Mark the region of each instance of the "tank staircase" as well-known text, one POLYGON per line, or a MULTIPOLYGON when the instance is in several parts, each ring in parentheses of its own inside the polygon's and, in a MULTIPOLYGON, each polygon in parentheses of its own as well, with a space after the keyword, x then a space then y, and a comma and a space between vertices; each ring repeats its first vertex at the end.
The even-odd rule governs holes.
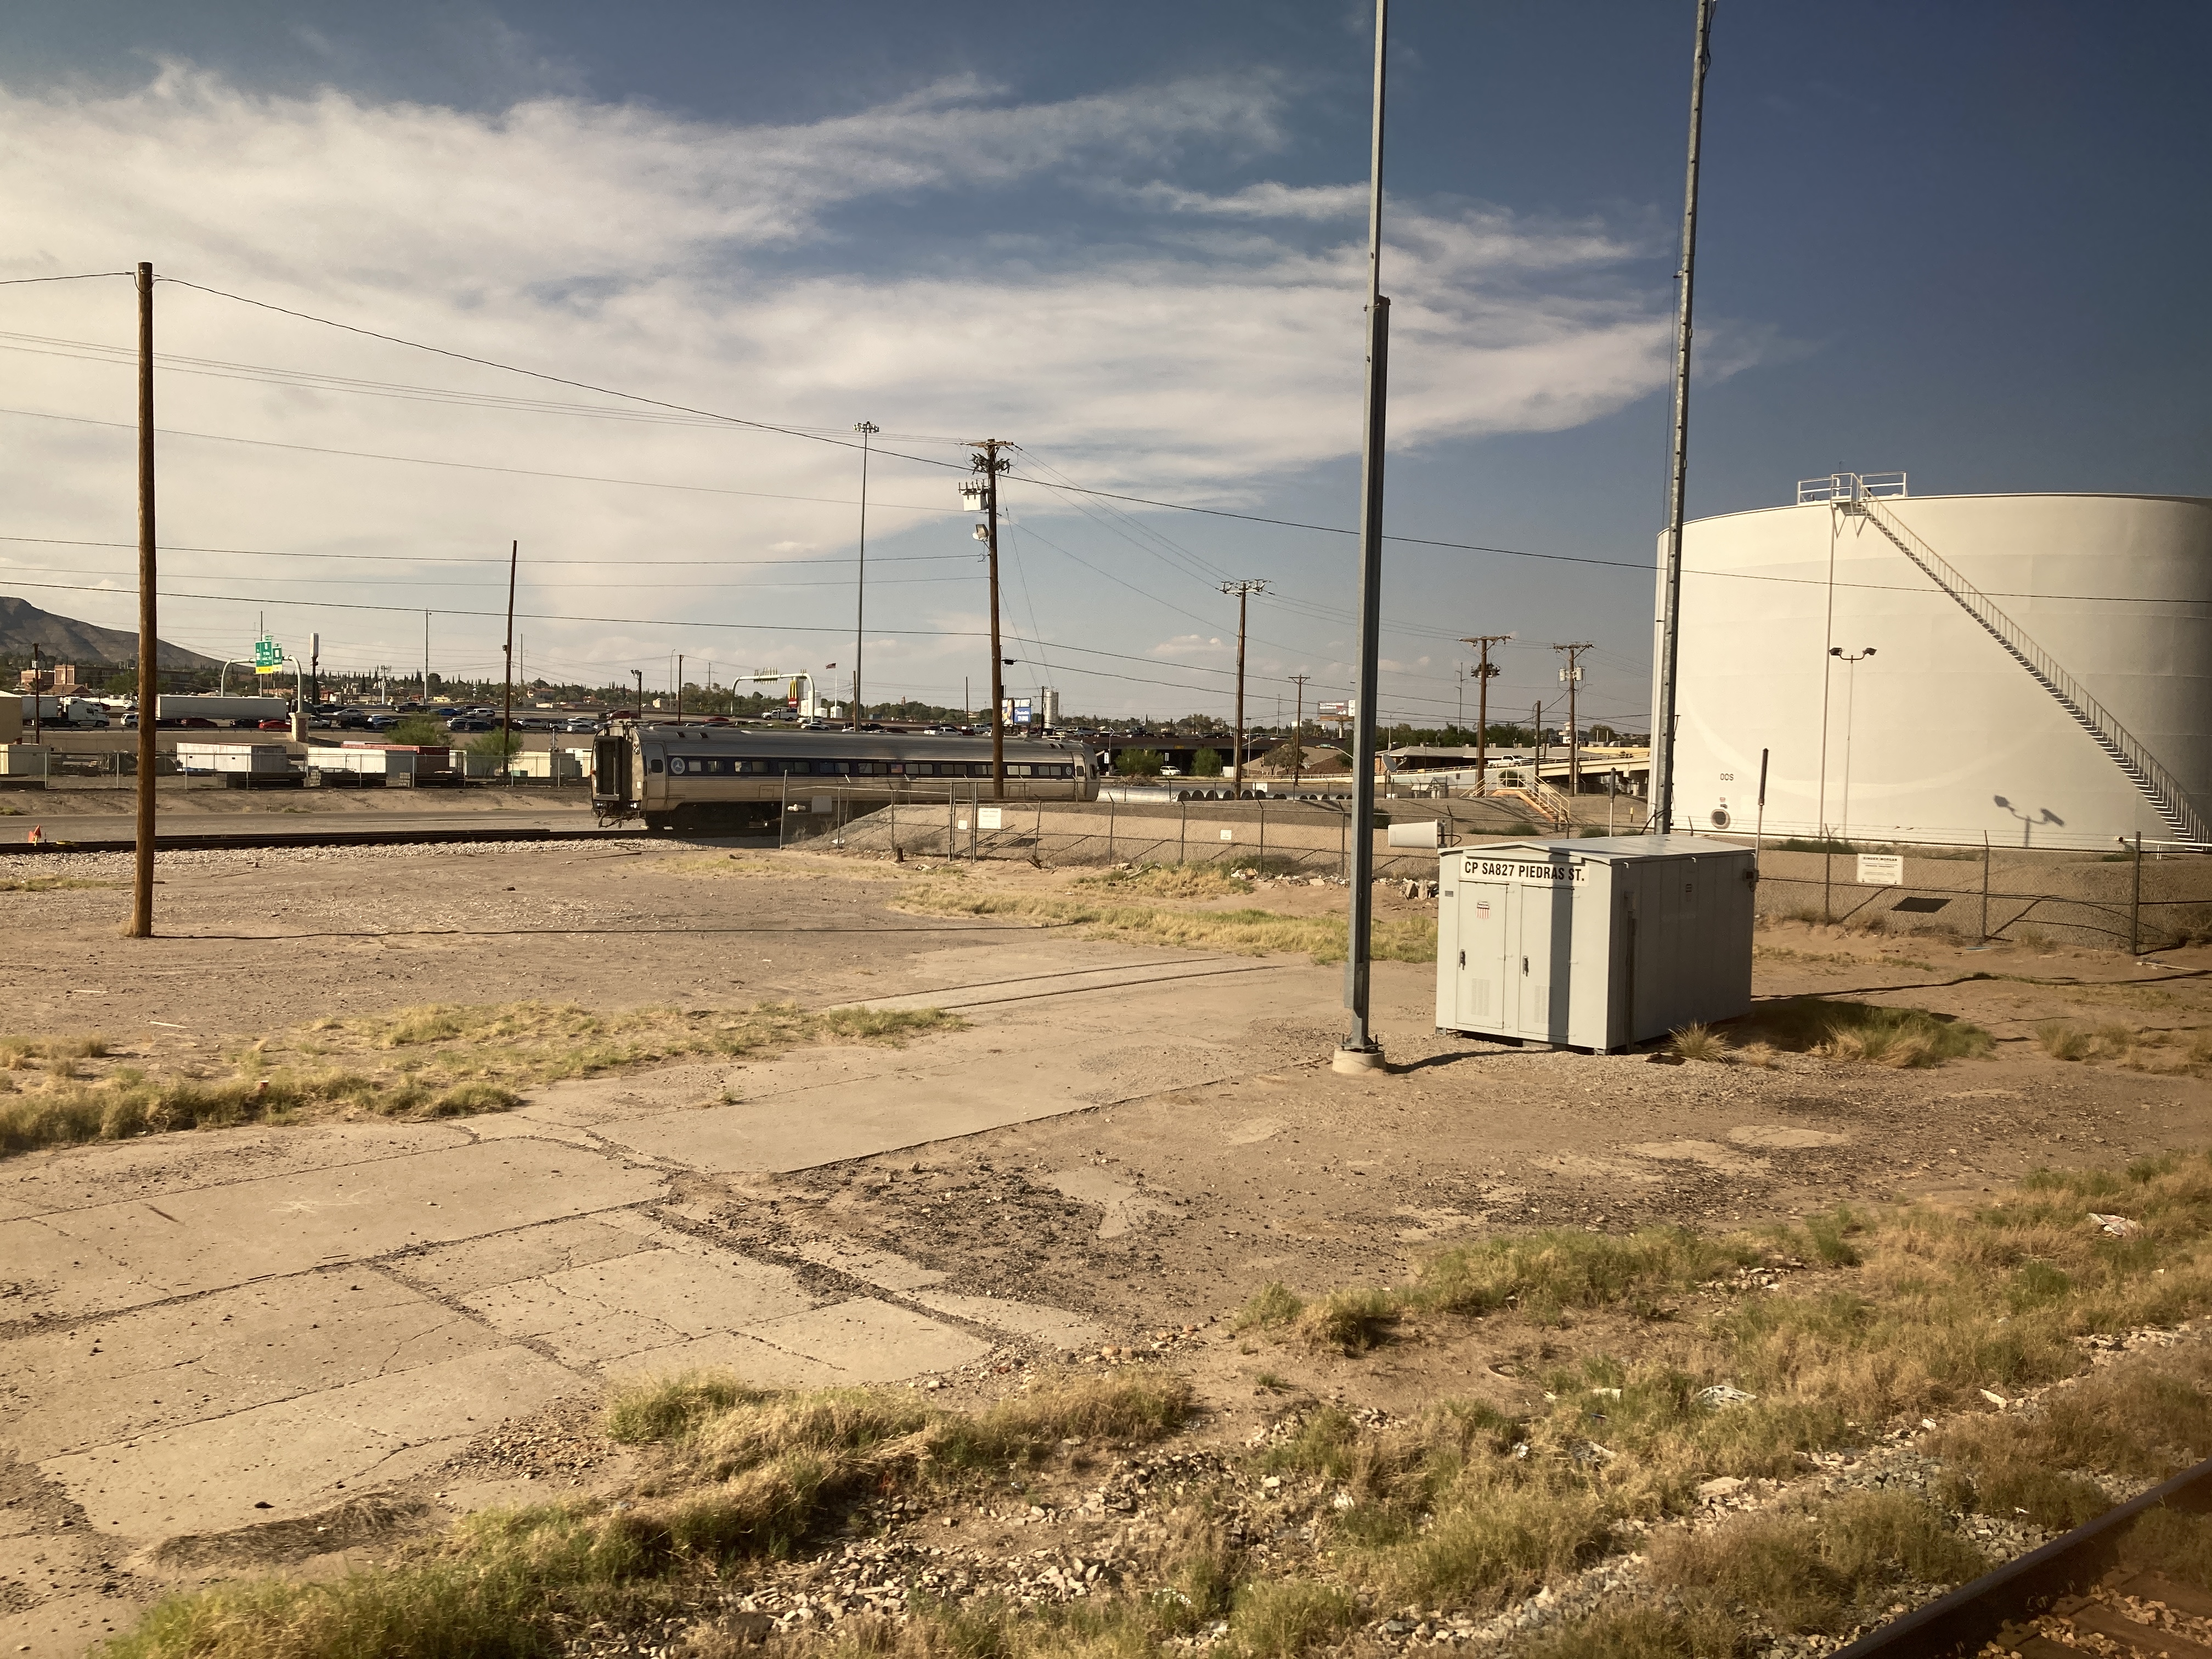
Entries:
POLYGON ((1566 795, 1532 775, 1527 785, 1515 784, 1493 787, 1486 793, 1488 799, 1510 799, 1524 804, 1534 811, 1550 830, 1571 832, 1572 825, 1571 810, 1566 795))
POLYGON ((2154 755, 2002 611, 1892 513, 1856 474, 1835 477, 1830 502, 1843 515, 1863 518, 1962 609, 2065 710, 2118 767, 2181 843, 2201 847, 2212 844, 2212 827, 2185 790, 2154 755))

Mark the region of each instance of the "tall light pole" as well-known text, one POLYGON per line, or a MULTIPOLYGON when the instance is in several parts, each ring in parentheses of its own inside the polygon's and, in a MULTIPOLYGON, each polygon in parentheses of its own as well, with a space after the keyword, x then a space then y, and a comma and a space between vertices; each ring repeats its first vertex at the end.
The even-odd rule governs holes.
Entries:
POLYGON ((1852 740, 1852 725, 1855 710, 1855 670, 1858 662, 1876 654, 1875 647, 1869 646, 1855 653, 1848 653, 1841 647, 1831 647, 1830 654, 1847 664, 1846 727, 1839 839, 1848 842, 1848 819, 1852 740))
POLYGON ((1382 1052, 1370 1029, 1371 933, 1373 917, 1373 823, 1376 759, 1375 719, 1378 703, 1380 592, 1382 568, 1389 301, 1380 291, 1384 147, 1388 0, 1376 0, 1369 212, 1368 326, 1360 532, 1359 638, 1355 722, 1345 1000, 1351 1016, 1346 1037, 1332 1059, 1333 1069, 1358 1074, 1382 1067, 1382 1052))
MULTIPOLYGON (((137 771, 136 784, 133 904, 129 936, 151 938, 154 929, 153 892, 156 845, 156 734, 159 697, 154 393, 154 271, 150 263, 141 262, 137 268, 138 340, 137 385, 138 398, 137 464, 139 503, 137 684, 138 696, 137 771)), ((43 706, 34 683, 34 710, 43 706)))
POLYGON ((1220 592, 1237 597, 1239 604, 1238 641, 1237 664, 1236 714, 1234 744, 1233 787, 1242 799, 1245 742, 1244 698, 1245 686, 1247 607, 1250 593, 1265 591, 1266 584, 1264 580, 1237 580, 1219 583, 1220 592))
POLYGON ((1662 610, 1657 705, 1654 711, 1653 751, 1654 803, 1650 823, 1661 835, 1671 831, 1674 810, 1676 708, 1678 692, 1682 537, 1686 477, 1687 418, 1692 332, 1693 278, 1703 98, 1714 0, 1698 0, 1678 298, 1677 343, 1672 424, 1672 453, 1662 610))
POLYGON ((863 457, 860 475, 859 532, 859 568, 856 605, 856 633, 851 728, 857 732, 861 725, 861 678, 865 621, 866 525, 871 440, 881 431, 873 422, 865 420, 855 424, 854 430, 862 437, 863 457))

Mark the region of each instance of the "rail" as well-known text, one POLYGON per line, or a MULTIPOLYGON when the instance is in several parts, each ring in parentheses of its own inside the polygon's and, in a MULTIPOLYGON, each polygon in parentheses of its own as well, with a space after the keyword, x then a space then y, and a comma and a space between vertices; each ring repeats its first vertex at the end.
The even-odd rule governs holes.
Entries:
POLYGON ((1825 477, 1800 480, 1796 486, 1796 501, 1798 505, 1818 504, 1868 496, 1905 497, 1908 493, 1905 471, 1868 474, 1838 473, 1825 477))
POLYGON ((1863 489, 1847 490, 1831 498, 1840 512, 1865 519, 1972 617, 2060 704, 2120 768, 2181 842, 2198 847, 2212 842, 2212 828, 2178 779, 2090 693, 2001 609, 1906 525, 1863 489))
MULTIPOLYGON (((2028 1620, 2062 1611, 2057 1604, 2094 1584, 2124 1557, 2126 1531, 2140 1516, 2158 1507, 2198 1513, 2212 1508, 2212 1460, 2207 1460, 2053 1541, 1868 1634, 1838 1651, 1834 1659, 1927 1659, 1976 1654, 2028 1620)), ((2129 1633, 2099 1630, 2107 1641, 2102 1649, 2079 1650, 2069 1644, 2044 1643, 2063 1653, 2100 1650, 2127 1659, 2137 1653, 2184 1652, 2182 1645, 2148 1625, 2141 1628, 2142 1648, 2134 1647, 2129 1633)), ((2042 1651, 2027 1645, 2040 1639, 2031 1636, 2020 1642, 2016 1652, 2042 1651)))

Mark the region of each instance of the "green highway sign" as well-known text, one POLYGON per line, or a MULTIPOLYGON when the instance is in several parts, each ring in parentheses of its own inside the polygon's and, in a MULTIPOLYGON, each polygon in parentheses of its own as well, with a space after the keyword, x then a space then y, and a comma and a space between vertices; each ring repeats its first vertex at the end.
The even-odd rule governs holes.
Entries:
POLYGON ((283 655, 280 645, 271 638, 265 635, 256 641, 254 647, 254 664, 257 673, 272 673, 281 670, 283 655))

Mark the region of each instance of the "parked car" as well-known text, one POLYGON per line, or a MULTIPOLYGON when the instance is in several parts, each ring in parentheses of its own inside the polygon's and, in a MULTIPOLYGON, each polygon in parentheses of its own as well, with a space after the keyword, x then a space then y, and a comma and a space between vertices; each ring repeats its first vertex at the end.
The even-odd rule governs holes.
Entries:
POLYGON ((449 732, 454 733, 474 733, 489 732, 495 729, 496 723, 492 720, 464 716, 453 719, 447 724, 449 732))
POLYGON ((288 732, 290 728, 290 721, 282 720, 264 720, 258 722, 258 729, 265 732, 288 732))
POLYGON ((596 733, 600 728, 600 722, 593 718, 569 718, 561 728, 568 733, 575 734, 596 733))

